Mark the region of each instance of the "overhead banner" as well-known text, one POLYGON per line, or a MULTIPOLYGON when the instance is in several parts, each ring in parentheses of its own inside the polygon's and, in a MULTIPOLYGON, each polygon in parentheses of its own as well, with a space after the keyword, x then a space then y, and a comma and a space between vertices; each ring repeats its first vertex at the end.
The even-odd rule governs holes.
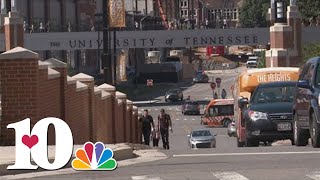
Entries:
POLYGON ((125 11, 125 5, 124 0, 109 0, 109 26, 114 28, 116 27, 120 28, 121 27, 126 27, 125 16, 126 16, 125 11))

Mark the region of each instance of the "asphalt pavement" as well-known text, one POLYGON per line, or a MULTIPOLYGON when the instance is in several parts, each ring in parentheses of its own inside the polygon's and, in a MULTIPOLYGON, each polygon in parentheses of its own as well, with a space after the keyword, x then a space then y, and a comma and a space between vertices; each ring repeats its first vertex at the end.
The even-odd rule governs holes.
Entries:
MULTIPOLYGON (((159 151, 167 155, 166 159, 150 162, 136 164, 129 166, 120 167, 114 171, 108 172, 82 172, 70 174, 41 177, 32 179, 81 179, 128 180, 279 180, 320 180, 320 153, 319 149, 315 149, 310 146, 302 147, 291 146, 290 141, 282 141, 274 143, 272 146, 264 146, 248 148, 244 147, 240 148, 236 147, 236 138, 227 136, 227 129, 222 127, 210 128, 211 131, 217 134, 217 147, 210 149, 192 149, 187 146, 187 134, 193 129, 204 129, 209 128, 200 124, 200 116, 184 116, 181 112, 181 102, 170 103, 165 103, 162 96, 157 98, 161 101, 144 107, 139 107, 141 111, 148 108, 155 120, 162 107, 171 116, 173 124, 173 133, 170 134, 170 150, 165 150, 159 147, 159 151)), ((184 97, 190 95, 191 99, 205 102, 210 100, 212 96, 212 91, 209 84, 197 84, 189 87, 184 90, 184 97)), ((227 90, 228 95, 231 95, 230 88, 237 75, 237 73, 220 75, 214 75, 222 78, 222 88, 227 90)), ((160 147, 163 145, 160 141, 160 147)))

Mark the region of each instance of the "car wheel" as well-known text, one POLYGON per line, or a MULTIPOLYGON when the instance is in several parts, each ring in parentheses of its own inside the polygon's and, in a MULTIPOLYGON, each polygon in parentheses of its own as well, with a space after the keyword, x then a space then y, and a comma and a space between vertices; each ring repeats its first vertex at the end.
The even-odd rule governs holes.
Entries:
POLYGON ((168 102, 167 98, 166 100, 165 98, 165 102, 168 102))
POLYGON ((246 147, 258 147, 259 145, 259 141, 250 139, 247 138, 245 144, 246 147))
POLYGON ((237 147, 244 147, 245 143, 244 145, 244 142, 240 142, 239 138, 237 138, 237 147))
POLYGON ((298 121, 297 123, 298 118, 296 114, 294 116, 294 127, 293 131, 294 139, 294 144, 297 146, 306 146, 308 143, 308 139, 306 131, 302 129, 298 126, 298 121))
POLYGON ((310 126, 311 124, 310 130, 310 134, 312 145, 315 148, 319 148, 320 146, 320 129, 319 124, 318 124, 314 113, 312 113, 310 117, 310 123, 311 121, 310 126))

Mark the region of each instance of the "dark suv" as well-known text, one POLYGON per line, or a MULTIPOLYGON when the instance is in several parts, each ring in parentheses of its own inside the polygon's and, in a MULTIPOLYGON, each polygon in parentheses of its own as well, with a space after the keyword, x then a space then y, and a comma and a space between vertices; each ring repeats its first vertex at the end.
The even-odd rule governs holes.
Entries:
POLYGON ((320 147, 320 106, 320 95, 319 97, 320 89, 320 57, 316 57, 309 60, 304 66, 301 72, 297 86, 295 99, 293 107, 294 119, 294 141, 297 146, 305 146, 308 144, 308 140, 311 136, 312 146, 315 147, 320 147))

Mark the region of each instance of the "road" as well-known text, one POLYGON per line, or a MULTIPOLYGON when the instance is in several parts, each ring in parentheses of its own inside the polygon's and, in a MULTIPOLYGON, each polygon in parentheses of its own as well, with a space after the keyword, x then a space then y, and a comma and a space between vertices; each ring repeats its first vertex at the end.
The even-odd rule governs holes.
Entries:
MULTIPOLYGON (((181 114, 180 105, 175 103, 164 103, 163 99, 153 106, 139 107, 142 109, 149 109, 152 116, 156 117, 162 107, 171 115, 173 122, 173 132, 170 136, 171 150, 159 150, 167 155, 168 159, 153 162, 143 163, 125 167, 120 167, 116 170, 112 172, 83 172, 74 174, 36 178, 33 179, 56 179, 60 178, 85 179, 122 180, 274 180, 278 179, 285 180, 320 180, 320 151, 309 146, 305 147, 299 147, 291 146, 289 141, 276 142, 271 146, 264 146, 249 148, 238 148, 236 145, 236 139, 228 137, 226 128, 212 128, 211 131, 217 134, 217 147, 213 149, 197 149, 193 150, 187 147, 187 134, 192 129, 201 129, 208 128, 200 124, 200 116, 185 116, 181 114)), ((197 84, 185 89, 184 93, 185 97, 189 94, 193 100, 209 100, 212 96, 212 92, 208 84, 197 84)), ((230 87, 237 74, 229 74, 219 75, 223 81, 222 88, 226 89, 230 96, 230 87)))

